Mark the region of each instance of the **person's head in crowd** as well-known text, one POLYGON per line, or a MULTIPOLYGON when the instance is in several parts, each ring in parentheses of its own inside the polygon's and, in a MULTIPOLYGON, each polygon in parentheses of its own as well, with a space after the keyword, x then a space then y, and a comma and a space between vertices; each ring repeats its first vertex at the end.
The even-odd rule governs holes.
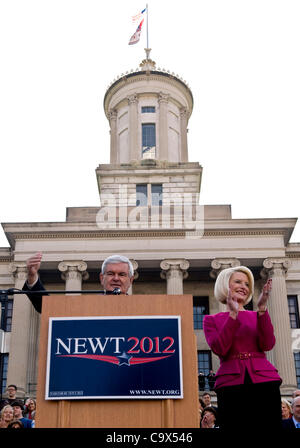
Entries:
POLYGON ((24 428, 24 427, 23 423, 19 420, 14 420, 8 424, 7 428, 16 429, 20 429, 24 428))
POLYGON ((206 394, 205 392, 202 396, 202 400, 204 404, 205 407, 210 406, 211 406, 211 396, 210 394, 206 392, 206 394))
POLYGON ((11 384, 7 386, 7 394, 9 399, 15 399, 16 397, 17 390, 17 386, 13 384, 11 384))
POLYGON ((100 280, 101 284, 106 291, 112 291, 117 288, 121 289, 121 294, 126 294, 130 287, 133 281, 134 277, 134 270, 132 264, 128 258, 124 256, 118 255, 112 255, 104 260, 101 270, 100 276, 100 280))
POLYGON ((297 398, 295 397, 300 396, 300 389, 297 389, 293 392, 292 397, 293 398, 297 398))
POLYGON ((294 397, 291 404, 293 416, 295 420, 299 423, 300 423, 300 396, 296 396, 295 399, 294 397))
POLYGON ((216 280, 214 290, 215 298, 223 304, 227 304, 227 299, 230 289, 232 293, 236 293, 237 300, 240 308, 242 308, 250 302, 252 298, 254 291, 254 278, 252 273, 250 269, 245 266, 237 266, 239 267, 227 268, 220 272, 216 280))
POLYGON ((26 412, 27 411, 28 411, 32 412, 36 410, 36 403, 35 399, 31 398, 28 398, 25 403, 26 412))
POLYGON ((22 411, 23 413, 24 407, 23 402, 20 400, 16 400, 10 405, 13 407, 14 417, 15 419, 19 419, 23 417, 22 411))
POLYGON ((292 411, 291 404, 286 399, 282 398, 281 401, 282 419, 287 419, 291 417, 292 415, 292 411))
POLYGON ((14 411, 12 407, 13 406, 7 405, 3 407, 0 413, 0 426, 3 427, 7 427, 10 422, 13 421, 14 417, 14 411))
POLYGON ((201 421, 200 426, 202 428, 214 428, 216 423, 217 417, 217 411, 213 408, 210 406, 208 406, 203 409, 201 421))

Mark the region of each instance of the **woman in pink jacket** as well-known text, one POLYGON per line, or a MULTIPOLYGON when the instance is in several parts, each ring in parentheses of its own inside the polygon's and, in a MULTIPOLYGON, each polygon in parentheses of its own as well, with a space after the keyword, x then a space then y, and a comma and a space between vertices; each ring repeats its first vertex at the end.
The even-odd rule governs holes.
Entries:
POLYGON ((251 301, 254 290, 254 280, 252 272, 245 266, 222 270, 216 281, 215 288, 215 298, 227 306, 228 311, 205 316, 203 326, 206 339, 213 352, 220 357, 220 367, 217 372, 215 386, 218 402, 218 421, 220 428, 245 427, 251 428, 266 427, 278 428, 281 424, 281 402, 280 389, 281 379, 275 367, 267 360, 264 352, 272 349, 275 344, 275 338, 270 317, 267 310, 267 303, 272 285, 271 278, 265 284, 258 300, 256 312, 245 310, 244 306, 251 301), (258 406, 262 399, 265 404, 265 411, 262 416, 258 406))

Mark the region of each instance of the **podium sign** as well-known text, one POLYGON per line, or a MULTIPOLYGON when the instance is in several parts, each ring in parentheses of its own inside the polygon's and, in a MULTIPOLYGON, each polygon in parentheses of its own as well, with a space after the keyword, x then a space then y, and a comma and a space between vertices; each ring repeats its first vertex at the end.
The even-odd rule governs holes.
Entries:
POLYGON ((50 317, 49 323, 46 384, 46 400, 95 399, 158 399, 183 398, 182 372, 181 333, 181 316, 160 316, 156 316, 50 317))

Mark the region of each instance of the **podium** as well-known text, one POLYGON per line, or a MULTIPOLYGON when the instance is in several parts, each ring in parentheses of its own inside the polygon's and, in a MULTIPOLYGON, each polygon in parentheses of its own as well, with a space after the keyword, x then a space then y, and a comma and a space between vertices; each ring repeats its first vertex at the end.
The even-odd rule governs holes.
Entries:
POLYGON ((40 332, 38 370, 36 428, 195 428, 199 427, 198 383, 196 339, 193 328, 193 308, 192 295, 98 295, 62 295, 44 296, 40 332), (183 391, 183 398, 129 399, 46 399, 45 391, 46 387, 48 334, 50 318, 92 317, 93 316, 181 316, 182 379, 183 391))

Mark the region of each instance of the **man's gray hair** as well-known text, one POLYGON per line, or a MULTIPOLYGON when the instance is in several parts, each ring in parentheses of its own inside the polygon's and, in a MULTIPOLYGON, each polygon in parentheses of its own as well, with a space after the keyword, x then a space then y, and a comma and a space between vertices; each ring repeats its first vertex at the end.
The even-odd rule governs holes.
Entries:
POLYGON ((300 396, 298 396, 294 397, 291 401, 291 406, 293 409, 293 407, 298 399, 300 399, 300 396))
POLYGON ((133 266, 129 259, 127 257, 120 255, 114 255, 107 257, 104 261, 101 268, 101 273, 105 275, 106 267, 109 264, 123 263, 127 263, 129 268, 129 275, 130 279, 134 274, 134 271, 133 266))

